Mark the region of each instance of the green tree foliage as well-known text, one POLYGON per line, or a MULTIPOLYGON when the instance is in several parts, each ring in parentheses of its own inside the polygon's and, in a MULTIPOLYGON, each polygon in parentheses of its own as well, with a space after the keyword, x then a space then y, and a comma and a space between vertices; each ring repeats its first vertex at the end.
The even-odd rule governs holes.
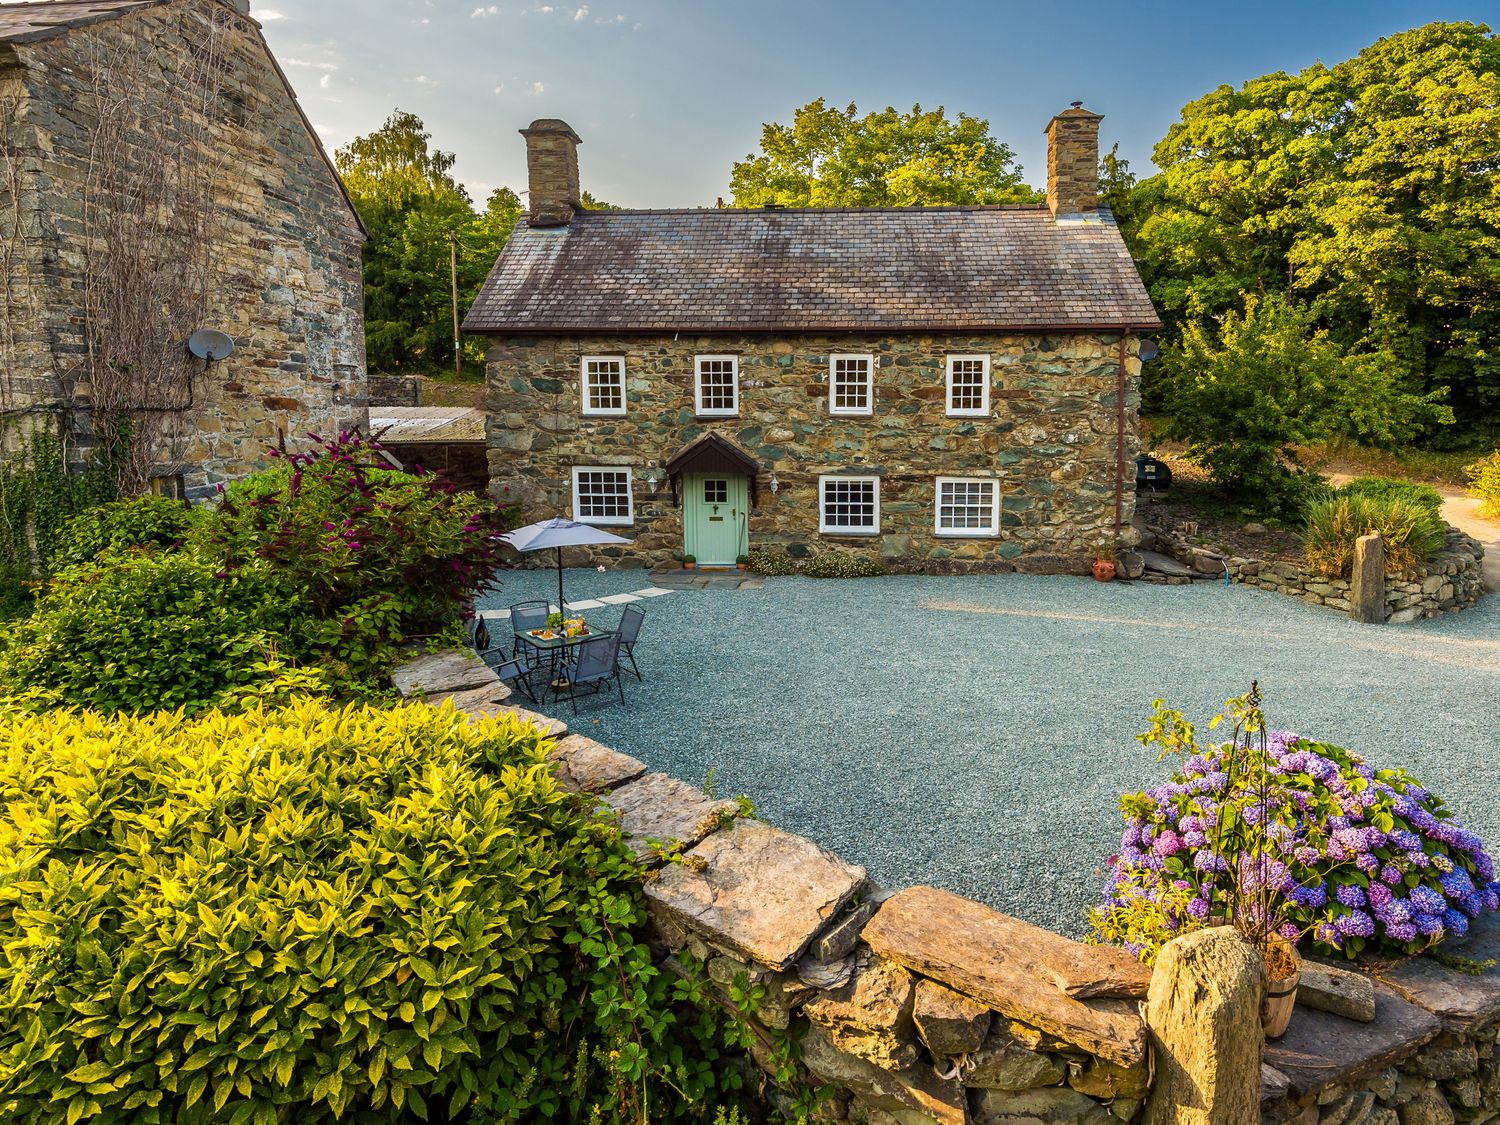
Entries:
POLYGON ((760 152, 734 164, 731 176, 733 199, 737 206, 776 204, 799 207, 945 205, 1032 202, 1042 197, 1023 182, 1011 149, 991 136, 988 121, 960 113, 956 122, 948 118, 943 107, 927 112, 916 104, 908 114, 889 108, 861 116, 853 103, 841 111, 819 98, 796 110, 792 125, 764 124, 760 152))
POLYGON ((1309 303, 1340 352, 1385 352, 1409 386, 1425 394, 1444 387, 1466 434, 1500 427, 1500 352, 1491 344, 1500 327, 1500 43, 1487 27, 1469 23, 1434 23, 1380 40, 1344 63, 1258 77, 1237 88, 1223 86, 1187 105, 1153 155, 1161 173, 1141 182, 1129 195, 1125 230, 1172 338, 1183 332, 1194 307, 1215 314, 1243 308, 1243 293, 1282 292, 1309 303))
MULTIPOLYGON (((367 358, 372 370, 394 372, 447 371, 453 361, 450 234, 458 238, 458 280, 460 312, 468 309, 521 213, 520 199, 510 188, 499 188, 490 195, 483 210, 476 209, 466 189, 451 177, 454 155, 434 148, 421 118, 398 109, 377 131, 357 138, 336 152, 336 165, 371 234, 364 261, 367 358)), ((475 345, 465 349, 465 360, 482 364, 482 351, 475 345)))
POLYGON ((1297 447, 1353 438, 1377 446, 1409 441, 1424 424, 1451 418, 1449 408, 1436 404, 1437 392, 1424 396, 1405 390, 1400 362, 1388 352, 1355 353, 1342 349, 1327 330, 1316 327, 1313 308, 1274 294, 1246 297, 1244 312, 1227 311, 1216 323, 1198 316, 1185 323, 1180 348, 1164 358, 1166 419, 1164 436, 1189 442, 1188 457, 1204 465, 1222 492, 1262 515, 1294 516, 1305 498, 1307 478, 1297 472, 1297 447))

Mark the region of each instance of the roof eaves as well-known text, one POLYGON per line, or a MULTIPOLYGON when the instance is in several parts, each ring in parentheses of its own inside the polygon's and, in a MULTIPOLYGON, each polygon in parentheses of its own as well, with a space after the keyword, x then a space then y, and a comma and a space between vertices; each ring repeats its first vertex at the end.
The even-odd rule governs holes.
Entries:
MULTIPOLYGON (((0 35, 0 39, 7 43, 28 45, 59 37, 79 28, 118 18, 127 14, 168 3, 172 0, 128 0, 113 10, 91 13, 32 31, 13 35, 0 35)), ((0 4, 0 9, 25 10, 44 14, 48 8, 65 6, 71 0, 48 0, 42 3, 10 4, 0 4)))

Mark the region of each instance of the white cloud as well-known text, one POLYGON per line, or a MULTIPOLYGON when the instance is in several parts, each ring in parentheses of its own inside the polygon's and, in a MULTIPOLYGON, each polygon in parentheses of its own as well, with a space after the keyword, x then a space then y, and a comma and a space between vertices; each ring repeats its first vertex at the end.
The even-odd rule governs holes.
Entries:
POLYGON ((580 22, 586 19, 589 13, 588 5, 584 5, 573 12, 572 18, 574 22, 580 22))
POLYGON ((339 68, 336 63, 311 61, 293 57, 288 57, 281 61, 287 66, 311 69, 327 72, 336 72, 339 68))
POLYGON ((420 85, 427 86, 436 86, 439 84, 437 80, 429 77, 423 74, 420 74, 413 77, 412 81, 420 85))
POLYGON ((320 88, 325 89, 329 88, 333 75, 330 73, 324 73, 320 79, 319 84, 320 88))
POLYGON ((532 10, 539 14, 551 14, 555 9, 550 5, 543 5, 532 10))
POLYGON ((503 93, 505 89, 505 85, 503 82, 494 86, 494 94, 499 95, 503 93))
POLYGON ((471 19, 480 19, 492 16, 497 16, 501 14, 501 10, 498 5, 489 5, 475 8, 471 14, 471 19))
POLYGON ((270 9, 252 9, 251 13, 252 17, 262 23, 273 22, 283 20, 287 18, 285 14, 278 10, 270 9))
POLYGON ((530 91, 530 96, 539 96, 545 92, 545 85, 540 81, 535 81, 531 84, 530 91))
POLYGON ((605 26, 616 25, 620 25, 626 23, 626 16, 622 14, 618 14, 612 17, 599 17, 594 20, 596 24, 605 26))

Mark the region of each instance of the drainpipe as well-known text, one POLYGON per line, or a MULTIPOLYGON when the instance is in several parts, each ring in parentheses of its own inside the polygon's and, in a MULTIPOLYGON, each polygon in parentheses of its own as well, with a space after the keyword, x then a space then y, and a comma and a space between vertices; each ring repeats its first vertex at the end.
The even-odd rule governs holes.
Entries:
POLYGON ((1123 510, 1123 488, 1125 472, 1125 420, 1127 328, 1122 325, 1118 351, 1117 376, 1117 446, 1115 491, 1114 542, 1118 545, 1122 532, 1123 510))

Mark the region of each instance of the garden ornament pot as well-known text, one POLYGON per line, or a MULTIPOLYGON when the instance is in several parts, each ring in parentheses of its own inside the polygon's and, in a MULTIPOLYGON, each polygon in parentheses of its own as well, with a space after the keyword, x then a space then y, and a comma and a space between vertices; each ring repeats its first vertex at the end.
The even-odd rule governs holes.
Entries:
POLYGON ((1262 1010, 1262 1028, 1267 1039, 1277 1039, 1285 1033, 1292 1018, 1300 976, 1300 957, 1290 943, 1274 938, 1264 951, 1268 973, 1268 991, 1262 1010))
POLYGON ((1116 576, 1116 563, 1110 559, 1096 559, 1092 565, 1092 573, 1094 578, 1102 583, 1110 581, 1116 576))

